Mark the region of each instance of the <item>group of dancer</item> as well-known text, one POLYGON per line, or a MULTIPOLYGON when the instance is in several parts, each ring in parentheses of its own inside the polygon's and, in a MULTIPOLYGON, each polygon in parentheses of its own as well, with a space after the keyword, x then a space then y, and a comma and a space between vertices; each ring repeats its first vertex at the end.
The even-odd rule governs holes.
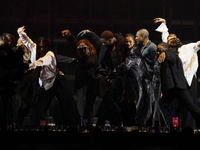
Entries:
MULTIPOLYGON (((165 19, 161 18, 154 18, 155 23, 160 23, 160 26, 155 30, 162 33, 162 42, 157 45, 150 40, 148 30, 144 29, 138 30, 136 34, 128 33, 124 36, 119 32, 115 33, 109 30, 104 30, 100 36, 89 30, 83 30, 75 37, 68 29, 61 31, 62 35, 70 44, 72 50, 76 51, 77 57, 74 58, 58 55, 51 49, 48 39, 41 36, 35 44, 25 33, 25 27, 20 27, 17 31, 19 35, 16 51, 23 50, 23 62, 27 67, 18 83, 18 94, 21 100, 21 104, 12 122, 16 122, 18 128, 22 127, 24 118, 30 109, 33 109, 31 114, 30 127, 41 127, 45 125, 45 116, 53 99, 58 100, 61 121, 56 122, 63 125, 74 126, 79 126, 81 123, 80 114, 73 96, 73 92, 68 85, 66 77, 60 69, 59 71, 58 62, 69 63, 76 61, 77 65, 75 77, 75 91, 76 91, 86 86, 86 100, 83 118, 84 124, 91 126, 94 116, 98 117, 97 125, 104 125, 106 120, 110 120, 110 125, 120 126, 122 121, 124 126, 155 126, 156 121, 162 125, 170 127, 172 124, 172 117, 183 117, 183 126, 200 127, 200 109, 197 105, 197 78, 196 74, 198 67, 198 59, 197 52, 200 48, 200 42, 183 45, 180 40, 175 34, 169 34, 165 19), (97 112, 94 112, 93 106, 97 97, 102 98, 97 112), (193 119, 196 123, 195 125, 193 119)), ((1 37, 1 43, 7 43, 12 50, 15 46, 13 36, 9 34, 3 34, 1 37)), ((5 86, 2 81, 0 87, 6 91, 5 86)), ((56 115, 54 119, 56 121, 56 115)))

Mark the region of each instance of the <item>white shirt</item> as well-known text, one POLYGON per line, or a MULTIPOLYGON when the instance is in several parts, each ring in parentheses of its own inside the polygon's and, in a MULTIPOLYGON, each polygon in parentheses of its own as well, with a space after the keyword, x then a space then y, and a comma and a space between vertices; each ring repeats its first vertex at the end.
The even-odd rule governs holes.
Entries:
POLYGON ((21 39, 23 43, 31 52, 31 59, 30 57, 31 62, 32 62, 36 61, 36 44, 29 38, 25 32, 21 32, 20 31, 19 36, 21 39))
POLYGON ((53 85, 55 78, 53 76, 55 75, 56 69, 56 61, 54 53, 52 51, 51 53, 49 52, 42 58, 40 58, 37 62, 36 59, 36 43, 35 43, 29 38, 25 32, 20 32, 19 35, 23 43, 31 52, 31 57, 30 59, 32 64, 28 65, 32 67, 29 68, 29 70, 36 68, 37 66, 50 65, 48 66, 44 66, 40 73, 39 82, 40 86, 42 86, 43 85, 45 89, 46 90, 53 86, 53 85), (51 68, 53 72, 51 74, 51 68), (50 64, 51 62, 52 60, 52 64, 50 64))
MULTIPOLYGON (((181 46, 178 50, 180 59, 181 59, 183 65, 184 75, 186 79, 189 86, 191 86, 192 81, 194 74, 195 76, 198 68, 198 59, 197 52, 200 48, 197 46, 197 42, 195 43, 191 43, 181 46)), ((160 23, 162 24, 156 29, 157 32, 161 32, 162 34, 162 40, 163 42, 167 42, 167 38, 169 35, 168 29, 166 25, 164 23, 160 23)))
MULTIPOLYGON (((31 54, 30 59, 32 64, 35 60, 36 62, 36 44, 29 38, 25 32, 21 32, 20 31, 19 36, 21 39, 24 45, 30 50, 31 54)), ((39 79, 39 85, 42 86, 42 82, 40 78, 39 79)))
POLYGON ((57 73, 57 65, 55 56, 53 52, 52 51, 48 51, 45 56, 41 58, 30 64, 29 65, 29 70, 34 69, 37 67, 42 67, 40 74, 40 78, 45 89, 46 90, 50 89, 52 87, 56 77, 57 73))

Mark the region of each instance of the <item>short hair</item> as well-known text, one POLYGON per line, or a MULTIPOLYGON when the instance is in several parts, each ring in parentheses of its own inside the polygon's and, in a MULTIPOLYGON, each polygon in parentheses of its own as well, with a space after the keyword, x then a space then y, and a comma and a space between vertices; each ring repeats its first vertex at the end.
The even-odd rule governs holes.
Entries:
POLYGON ((149 39, 149 33, 147 29, 140 29, 139 31, 140 35, 146 37, 146 39, 149 39))
POLYGON ((114 35, 110 30, 106 30, 102 32, 101 37, 101 38, 105 38, 105 40, 107 40, 114 37, 114 35))

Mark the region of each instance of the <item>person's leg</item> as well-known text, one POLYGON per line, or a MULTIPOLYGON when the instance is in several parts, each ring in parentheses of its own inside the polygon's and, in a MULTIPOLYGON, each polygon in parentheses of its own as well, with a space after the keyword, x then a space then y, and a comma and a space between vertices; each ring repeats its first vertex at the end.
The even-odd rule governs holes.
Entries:
POLYGON ((122 110, 121 111, 123 121, 123 125, 126 126, 134 126, 135 124, 135 118, 136 110, 135 103, 133 102, 128 103, 127 99, 126 101, 125 99, 123 102, 122 100, 121 107, 122 110))
POLYGON ((163 93, 163 95, 160 101, 159 102, 160 108, 163 113, 168 126, 171 127, 172 123, 172 117, 176 117, 176 111, 178 107, 179 103, 179 100, 176 95, 177 91, 176 89, 173 89, 169 90, 163 93))
POLYGON ((66 77, 61 75, 57 75, 55 83, 56 95, 56 96, 58 100, 60 109, 62 114, 64 124, 72 126, 77 125, 80 123, 80 115, 78 110, 77 105, 73 97, 71 90, 68 86, 67 82, 66 77), (63 87, 63 83, 65 83, 64 85, 63 87))
MULTIPOLYGON (((182 122, 182 126, 184 127, 188 127, 188 126, 193 128, 195 127, 194 120, 194 119, 191 114, 185 107, 180 107, 182 108, 181 110, 182 122)), ((195 76, 194 75, 193 80, 190 87, 189 85, 188 88, 188 89, 191 96, 195 105, 197 105, 197 80, 195 76)))
POLYGON ((94 92, 94 87, 89 85, 86 90, 86 102, 84 112, 84 117, 87 118, 88 118, 91 112, 93 112, 93 108, 95 101, 95 100, 97 96, 94 92))
POLYGON ((110 90, 103 96, 102 101, 103 101, 105 105, 104 104, 105 108, 104 107, 105 111, 105 114, 106 112, 105 117, 109 120, 111 125, 114 125, 119 126, 120 124, 120 116, 114 101, 112 95, 113 97, 112 92, 110 87, 110 90))
POLYGON ((31 108, 36 97, 37 93, 37 88, 33 86, 31 85, 33 84, 28 84, 30 85, 25 88, 29 89, 26 91, 29 93, 25 94, 27 95, 21 96, 21 105, 18 110, 17 113, 16 120, 16 124, 19 129, 23 124, 24 118, 27 114, 31 108))
POLYGON ((198 127, 200 127, 200 108, 194 103, 192 98, 188 90, 186 89, 179 89, 177 95, 178 93, 178 98, 179 96, 180 101, 184 106, 191 114, 194 118, 196 122, 198 127))
POLYGON ((55 91, 53 87, 48 90, 46 92, 44 88, 40 88, 39 94, 32 112, 31 116, 31 120, 30 122, 31 126, 35 126, 38 127, 40 122, 40 120, 45 120, 45 116, 51 102, 53 98, 54 94, 55 91))

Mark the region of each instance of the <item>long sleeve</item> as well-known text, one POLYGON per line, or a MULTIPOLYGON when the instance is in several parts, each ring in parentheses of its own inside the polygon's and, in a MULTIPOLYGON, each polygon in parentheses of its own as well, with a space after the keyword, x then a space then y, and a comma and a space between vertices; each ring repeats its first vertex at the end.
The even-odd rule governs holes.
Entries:
POLYGON ((166 52, 166 56, 165 60, 171 65, 172 65, 176 62, 177 54, 170 52, 166 51, 165 54, 166 52))
POLYGON ((188 84, 190 86, 192 82, 193 76, 196 75, 197 70, 199 65, 198 63, 198 59, 197 52, 199 50, 199 46, 198 48, 197 43, 191 43, 184 45, 181 47, 180 47, 178 51, 179 51, 179 56, 182 62, 183 66, 184 74, 188 84))
POLYGON ((190 61, 190 60, 194 53, 195 53, 200 49, 197 47, 197 43, 188 43, 190 44, 186 44, 181 47, 178 49, 179 53, 179 57, 181 58, 183 65, 190 61))
POLYGON ((37 61, 36 60, 36 44, 29 38, 25 32, 21 32, 20 31, 19 36, 21 39, 23 43, 31 52, 31 62, 37 61))
POLYGON ((134 56, 130 56, 128 57, 127 57, 125 62, 121 62, 116 69, 116 70, 118 74, 122 74, 124 72, 130 70, 134 65, 134 67, 139 66, 141 66, 142 62, 141 63, 142 60, 138 57, 134 56))
POLYGON ((155 30, 155 31, 163 33, 162 34, 162 41, 167 43, 167 38, 169 35, 168 29, 166 25, 164 23, 160 23, 162 24, 156 29, 155 30))
POLYGON ((71 57, 69 57, 61 55, 56 55, 57 57, 57 62, 59 63, 63 63, 67 64, 71 63, 73 58, 71 57))
POLYGON ((53 53, 54 52, 49 51, 45 56, 30 64, 29 65, 29 70, 34 69, 37 67, 50 65, 52 60, 52 57, 55 57, 53 53))

